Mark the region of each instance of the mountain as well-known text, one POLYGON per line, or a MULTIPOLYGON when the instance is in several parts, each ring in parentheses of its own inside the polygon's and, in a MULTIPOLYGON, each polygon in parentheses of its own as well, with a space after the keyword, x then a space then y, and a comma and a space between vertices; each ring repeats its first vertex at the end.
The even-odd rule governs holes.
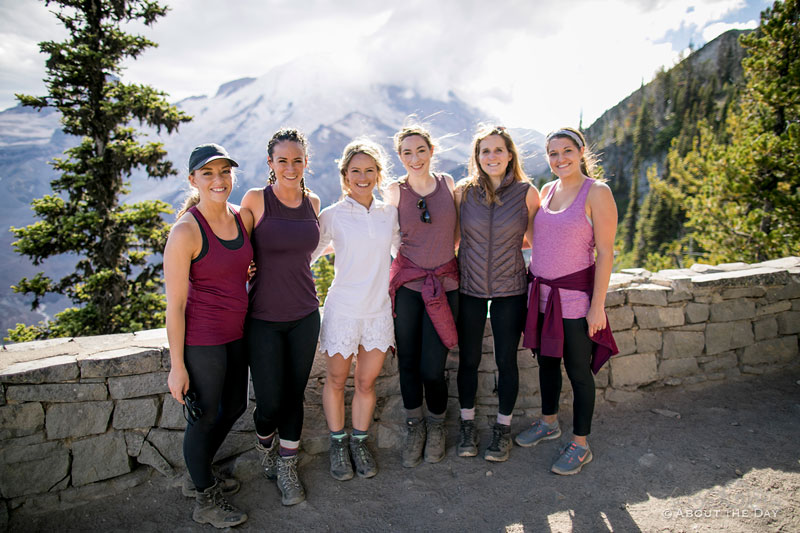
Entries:
MULTIPOLYGON (((493 120, 490 116, 460 100, 452 93, 438 97, 424 95, 413 89, 391 85, 365 84, 359 80, 343 77, 331 67, 310 58, 277 67, 259 78, 245 78, 224 83, 214 96, 191 97, 177 103, 178 107, 194 117, 193 121, 182 126, 176 135, 159 135, 154 131, 146 132, 149 137, 163 141, 170 157, 182 174, 165 180, 150 180, 141 172, 131 177, 131 190, 128 200, 161 199, 175 206, 180 205, 188 187, 185 173, 190 152, 199 143, 214 142, 224 145, 239 164, 238 181, 230 201, 238 203, 247 189, 264 185, 268 172, 266 161, 266 143, 276 130, 285 126, 296 127, 307 135, 311 146, 306 185, 321 197, 323 207, 337 200, 341 194, 336 161, 349 141, 360 136, 368 136, 385 147, 393 164, 387 176, 398 176, 405 173, 392 148, 392 135, 402 126, 408 115, 414 114, 427 125, 437 140, 436 169, 450 173, 457 179, 463 177, 469 156, 471 137, 478 123, 493 120)), ((0 191, 0 246, 4 252, 0 257, 0 332, 19 322, 34 323, 45 315, 29 312, 30 300, 11 291, 9 287, 24 276, 30 276, 41 270, 14 252, 11 243, 14 239, 8 228, 33 223, 30 201, 50 193, 50 181, 56 176, 47 163, 76 141, 61 132, 58 113, 50 109, 39 112, 17 106, 0 113, 0 191)), ((530 129, 514 129, 511 133, 526 155, 526 170, 531 174, 543 171, 543 135, 530 129)), ((71 271, 76 257, 57 257, 44 264, 44 271, 53 277, 71 271)), ((44 313, 51 315, 67 306, 69 302, 51 295, 44 300, 44 313)))

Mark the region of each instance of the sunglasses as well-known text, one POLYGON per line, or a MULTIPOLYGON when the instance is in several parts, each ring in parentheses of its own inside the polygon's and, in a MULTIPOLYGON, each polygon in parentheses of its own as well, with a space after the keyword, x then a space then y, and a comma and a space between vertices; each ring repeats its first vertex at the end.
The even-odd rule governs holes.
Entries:
POLYGON ((195 392, 190 392, 183 397, 184 401, 183 411, 184 417, 190 425, 192 424, 202 417, 203 412, 198 403, 198 402, 195 392))
POLYGON ((423 210, 421 214, 420 219, 423 223, 431 224, 431 217, 428 211, 426 201, 424 198, 420 198, 416 204, 418 209, 423 210))

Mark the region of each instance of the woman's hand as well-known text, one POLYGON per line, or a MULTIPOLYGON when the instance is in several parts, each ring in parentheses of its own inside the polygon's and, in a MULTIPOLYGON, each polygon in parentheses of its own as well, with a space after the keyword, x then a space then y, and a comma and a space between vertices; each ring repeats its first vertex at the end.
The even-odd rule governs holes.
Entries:
POLYGON ((606 327, 606 315, 603 307, 592 304, 587 314, 586 318, 588 326, 588 333, 590 338, 606 327))
POLYGON ((248 281, 251 281, 252 279, 255 275, 257 269, 254 261, 252 259, 248 267, 248 281))
POLYGON ((189 377, 185 366, 178 367, 173 365, 169 373, 168 380, 168 384, 171 394, 179 403, 184 404, 183 396, 185 395, 189 388, 189 377))

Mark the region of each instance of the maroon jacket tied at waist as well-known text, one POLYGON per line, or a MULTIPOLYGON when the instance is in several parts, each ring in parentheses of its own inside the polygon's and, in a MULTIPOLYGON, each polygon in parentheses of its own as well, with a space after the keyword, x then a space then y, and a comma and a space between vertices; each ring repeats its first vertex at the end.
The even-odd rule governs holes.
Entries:
POLYGON ((423 269, 401 254, 398 254, 392 263, 390 271, 390 284, 389 291, 392 303, 392 310, 394 318, 395 296, 397 289, 410 281, 424 278, 421 294, 427 312, 442 342, 448 349, 452 349, 458 344, 457 331, 454 319, 440 277, 447 277, 459 281, 458 263, 455 257, 446 263, 434 269, 423 269))
MULTIPOLYGON (((524 332, 523 347, 538 349, 541 355, 562 358, 563 354, 564 336, 560 295, 559 289, 580 291, 592 296, 594 281, 595 264, 593 264, 583 270, 551 280, 533 276, 533 284, 530 291, 527 317, 524 332), (540 284, 547 285, 552 289, 546 302, 543 323, 539 328, 539 294, 540 284)), ((592 335, 593 347, 591 369, 595 375, 610 357, 619 353, 606 314, 606 327, 592 335)))

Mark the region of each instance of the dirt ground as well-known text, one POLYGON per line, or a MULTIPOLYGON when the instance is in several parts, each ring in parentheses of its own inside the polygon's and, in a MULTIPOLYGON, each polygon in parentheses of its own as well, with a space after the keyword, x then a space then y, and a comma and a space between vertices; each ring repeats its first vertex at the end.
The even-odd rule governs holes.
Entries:
MULTIPOLYGON (((455 455, 456 422, 450 424, 448 454, 440 464, 425 464, 413 469, 402 468, 397 450, 378 450, 376 456, 381 470, 375 478, 338 482, 328 474, 328 455, 306 456, 300 474, 307 491, 307 501, 293 507, 282 507, 277 487, 257 473, 253 455, 240 456, 235 470, 244 483, 241 491, 230 500, 249 513, 249 521, 235 529, 246 531, 501 531, 513 532, 566 531, 724 531, 729 532, 800 531, 800 368, 721 384, 702 384, 680 389, 660 389, 647 392, 645 401, 625 405, 599 404, 590 440, 595 459, 577 476, 561 477, 548 471, 566 437, 526 449, 515 446, 507 463, 490 463, 478 458, 460 458, 455 455)), ((174 481, 154 474, 148 482, 127 492, 68 510, 39 515, 11 515, 10 531, 215 531, 191 521, 192 501, 182 497, 174 481)), ((513 432, 521 431, 529 421, 514 418, 513 432)), ((562 427, 570 428, 571 413, 562 412, 562 427)), ((483 448, 491 435, 483 430, 480 443, 483 448)))

